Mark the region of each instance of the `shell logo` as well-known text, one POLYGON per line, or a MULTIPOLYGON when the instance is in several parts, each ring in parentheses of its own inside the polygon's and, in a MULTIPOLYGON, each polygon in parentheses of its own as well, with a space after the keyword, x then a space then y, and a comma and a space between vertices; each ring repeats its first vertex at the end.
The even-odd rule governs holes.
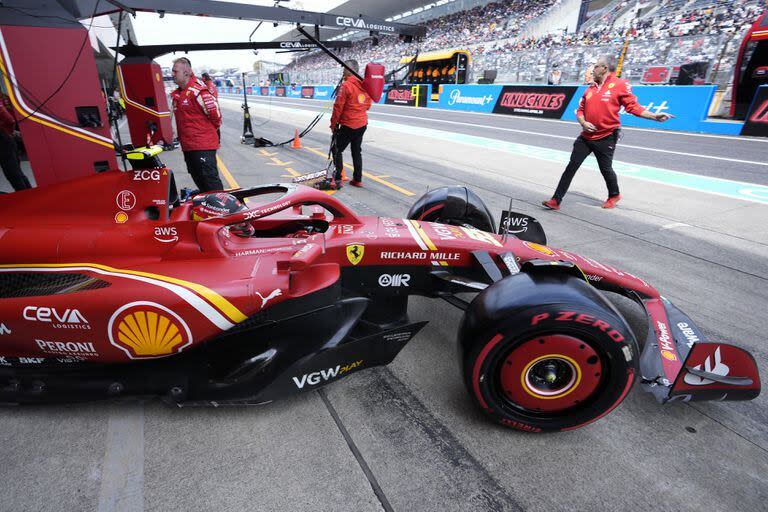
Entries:
POLYGON ((530 242, 523 242, 527 247, 533 250, 549 256, 556 254, 553 250, 548 247, 538 244, 530 242))
POLYGON ((677 361, 677 358, 675 354, 671 352, 666 350, 661 350, 661 355, 666 359, 670 361, 677 361))
POLYGON ((610 89, 614 88, 616 84, 613 82, 609 84, 608 85, 608 89, 610 89))
POLYGON ((365 101, 366 99, 364 94, 360 93, 358 96, 358 102, 361 104, 365 103, 365 101))
POLYGON ((141 359, 162 357, 178 353, 192 343, 192 336, 188 326, 178 315, 169 309, 157 303, 142 301, 127 304, 117 309, 110 319, 108 329, 110 343, 127 354, 130 359, 141 359))
POLYGON ((121 224, 126 223, 128 219, 128 215, 124 212, 120 211, 122 212, 118 212, 115 216, 115 221, 117 224, 121 224))

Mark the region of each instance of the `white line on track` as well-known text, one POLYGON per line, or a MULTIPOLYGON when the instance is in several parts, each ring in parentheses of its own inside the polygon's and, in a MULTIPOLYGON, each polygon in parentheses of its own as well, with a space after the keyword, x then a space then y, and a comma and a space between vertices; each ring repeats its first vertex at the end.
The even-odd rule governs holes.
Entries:
MULTIPOLYGON (((577 135, 569 136, 565 136, 525 130, 501 127, 497 127, 479 124, 415 116, 380 112, 371 112, 370 115, 375 115, 406 118, 463 126, 474 127, 485 129, 504 131, 544 137, 563 139, 573 141, 577 135)), ((679 155, 730 162, 742 163, 751 165, 768 166, 768 162, 763 162, 744 160, 727 157, 722 157, 692 153, 639 146, 632 145, 621 143, 621 148, 627 148, 655 152, 679 155)), ((281 104, 297 105, 306 107, 307 103, 280 101, 281 104)))
MULTIPOLYGON (((621 127, 625 131, 635 131, 646 132, 663 135, 668 134, 679 136, 720 139, 735 142, 752 142, 768 144, 768 138, 709 134, 686 132, 671 130, 666 130, 632 127, 621 127)), ((564 124, 569 125, 576 125, 576 121, 569 121, 554 119, 549 119, 530 117, 510 116, 505 114, 485 113, 443 109, 429 106, 428 111, 433 112, 439 112, 467 114, 471 116, 490 116, 502 119, 523 119, 529 121, 564 124)), ((281 98, 273 97, 249 96, 249 100, 254 99, 262 102, 271 101, 273 98, 282 103, 307 106, 307 102, 325 102, 329 100, 321 99, 302 99, 303 102, 291 101, 285 101, 281 98)), ((377 104, 378 107, 414 110, 414 107, 399 105, 377 104)), ((430 120, 435 120, 430 117, 406 116, 419 119, 430 120)), ((486 125, 480 125, 486 127, 486 125)))

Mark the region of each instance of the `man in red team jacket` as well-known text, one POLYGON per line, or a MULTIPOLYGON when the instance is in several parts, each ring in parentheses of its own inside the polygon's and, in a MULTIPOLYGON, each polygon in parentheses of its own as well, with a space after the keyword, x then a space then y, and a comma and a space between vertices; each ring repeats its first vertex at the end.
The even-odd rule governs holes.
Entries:
POLYGON ((178 136, 188 170, 200 192, 224 189, 217 168, 216 150, 220 147, 217 131, 221 124, 221 114, 218 103, 205 84, 193 74, 190 61, 183 57, 175 60, 172 70, 173 79, 178 88, 171 93, 173 112, 176 123, 178 136))
MULTIPOLYGON (((362 88, 362 81, 345 68, 343 74, 344 81, 335 100, 330 126, 331 131, 335 133, 335 148, 333 154, 335 169, 335 180, 337 188, 342 187, 343 152, 350 143, 353 162, 353 178, 349 185, 362 187, 362 162, 361 147, 363 136, 367 127, 367 111, 370 107, 372 101, 370 97, 362 88)), ((360 69, 356 60, 350 60, 345 63, 356 72, 360 69)))
POLYGON ((31 184, 21 169, 18 153, 18 148, 14 137, 14 133, 17 128, 12 106, 9 97, 0 92, 0 165, 6 178, 9 182, 15 191, 31 188, 31 184))
POLYGON ((636 116, 662 122, 674 116, 666 113, 652 113, 645 109, 638 103, 629 83, 615 76, 616 60, 614 56, 608 55, 599 58, 594 65, 593 74, 594 82, 588 86, 579 103, 577 114, 578 121, 584 130, 575 141, 569 163, 561 177, 553 197, 541 203, 548 209, 558 210, 575 174, 589 153, 594 153, 608 189, 608 198, 603 204, 603 208, 614 208, 621 198, 616 175, 612 168, 613 155, 619 136, 620 123, 619 112, 622 105, 627 112, 636 116))
POLYGON ((218 100, 218 91, 212 79, 209 74, 204 72, 201 76, 204 83, 213 96, 218 100))

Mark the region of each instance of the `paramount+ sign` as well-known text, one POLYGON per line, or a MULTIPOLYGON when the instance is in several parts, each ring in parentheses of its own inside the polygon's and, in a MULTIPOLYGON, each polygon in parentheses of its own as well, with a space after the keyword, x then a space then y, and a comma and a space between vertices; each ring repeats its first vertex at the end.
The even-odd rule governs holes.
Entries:
POLYGON ((535 117, 560 119, 573 96, 578 88, 574 86, 555 87, 523 86, 504 86, 493 109, 494 113, 535 117))

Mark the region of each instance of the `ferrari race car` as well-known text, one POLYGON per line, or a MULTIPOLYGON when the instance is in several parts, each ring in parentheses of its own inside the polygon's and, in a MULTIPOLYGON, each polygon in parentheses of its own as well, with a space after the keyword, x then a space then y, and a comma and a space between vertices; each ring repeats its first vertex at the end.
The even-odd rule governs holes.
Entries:
POLYGON ((661 403, 676 400, 746 400, 758 397, 761 382, 751 354, 727 343, 708 343, 693 321, 639 277, 574 253, 548 247, 541 227, 532 217, 508 212, 497 235, 493 218, 479 197, 462 186, 434 189, 418 200, 404 218, 359 217, 335 197, 302 185, 278 184, 230 191, 241 207, 216 216, 193 219, 195 200, 179 201, 172 174, 147 150, 132 155, 133 171, 114 170, 42 188, 0 196, 0 402, 13 404, 63 402, 155 396, 177 405, 259 404, 320 387, 368 367, 388 364, 427 323, 409 319, 408 302, 411 295, 441 298, 464 312, 457 338, 461 369, 468 392, 480 408, 499 424, 530 432, 566 430, 581 427, 606 415, 623 400, 636 380, 661 403), (649 332, 641 348, 624 318, 600 290, 621 293, 645 307, 649 332))

